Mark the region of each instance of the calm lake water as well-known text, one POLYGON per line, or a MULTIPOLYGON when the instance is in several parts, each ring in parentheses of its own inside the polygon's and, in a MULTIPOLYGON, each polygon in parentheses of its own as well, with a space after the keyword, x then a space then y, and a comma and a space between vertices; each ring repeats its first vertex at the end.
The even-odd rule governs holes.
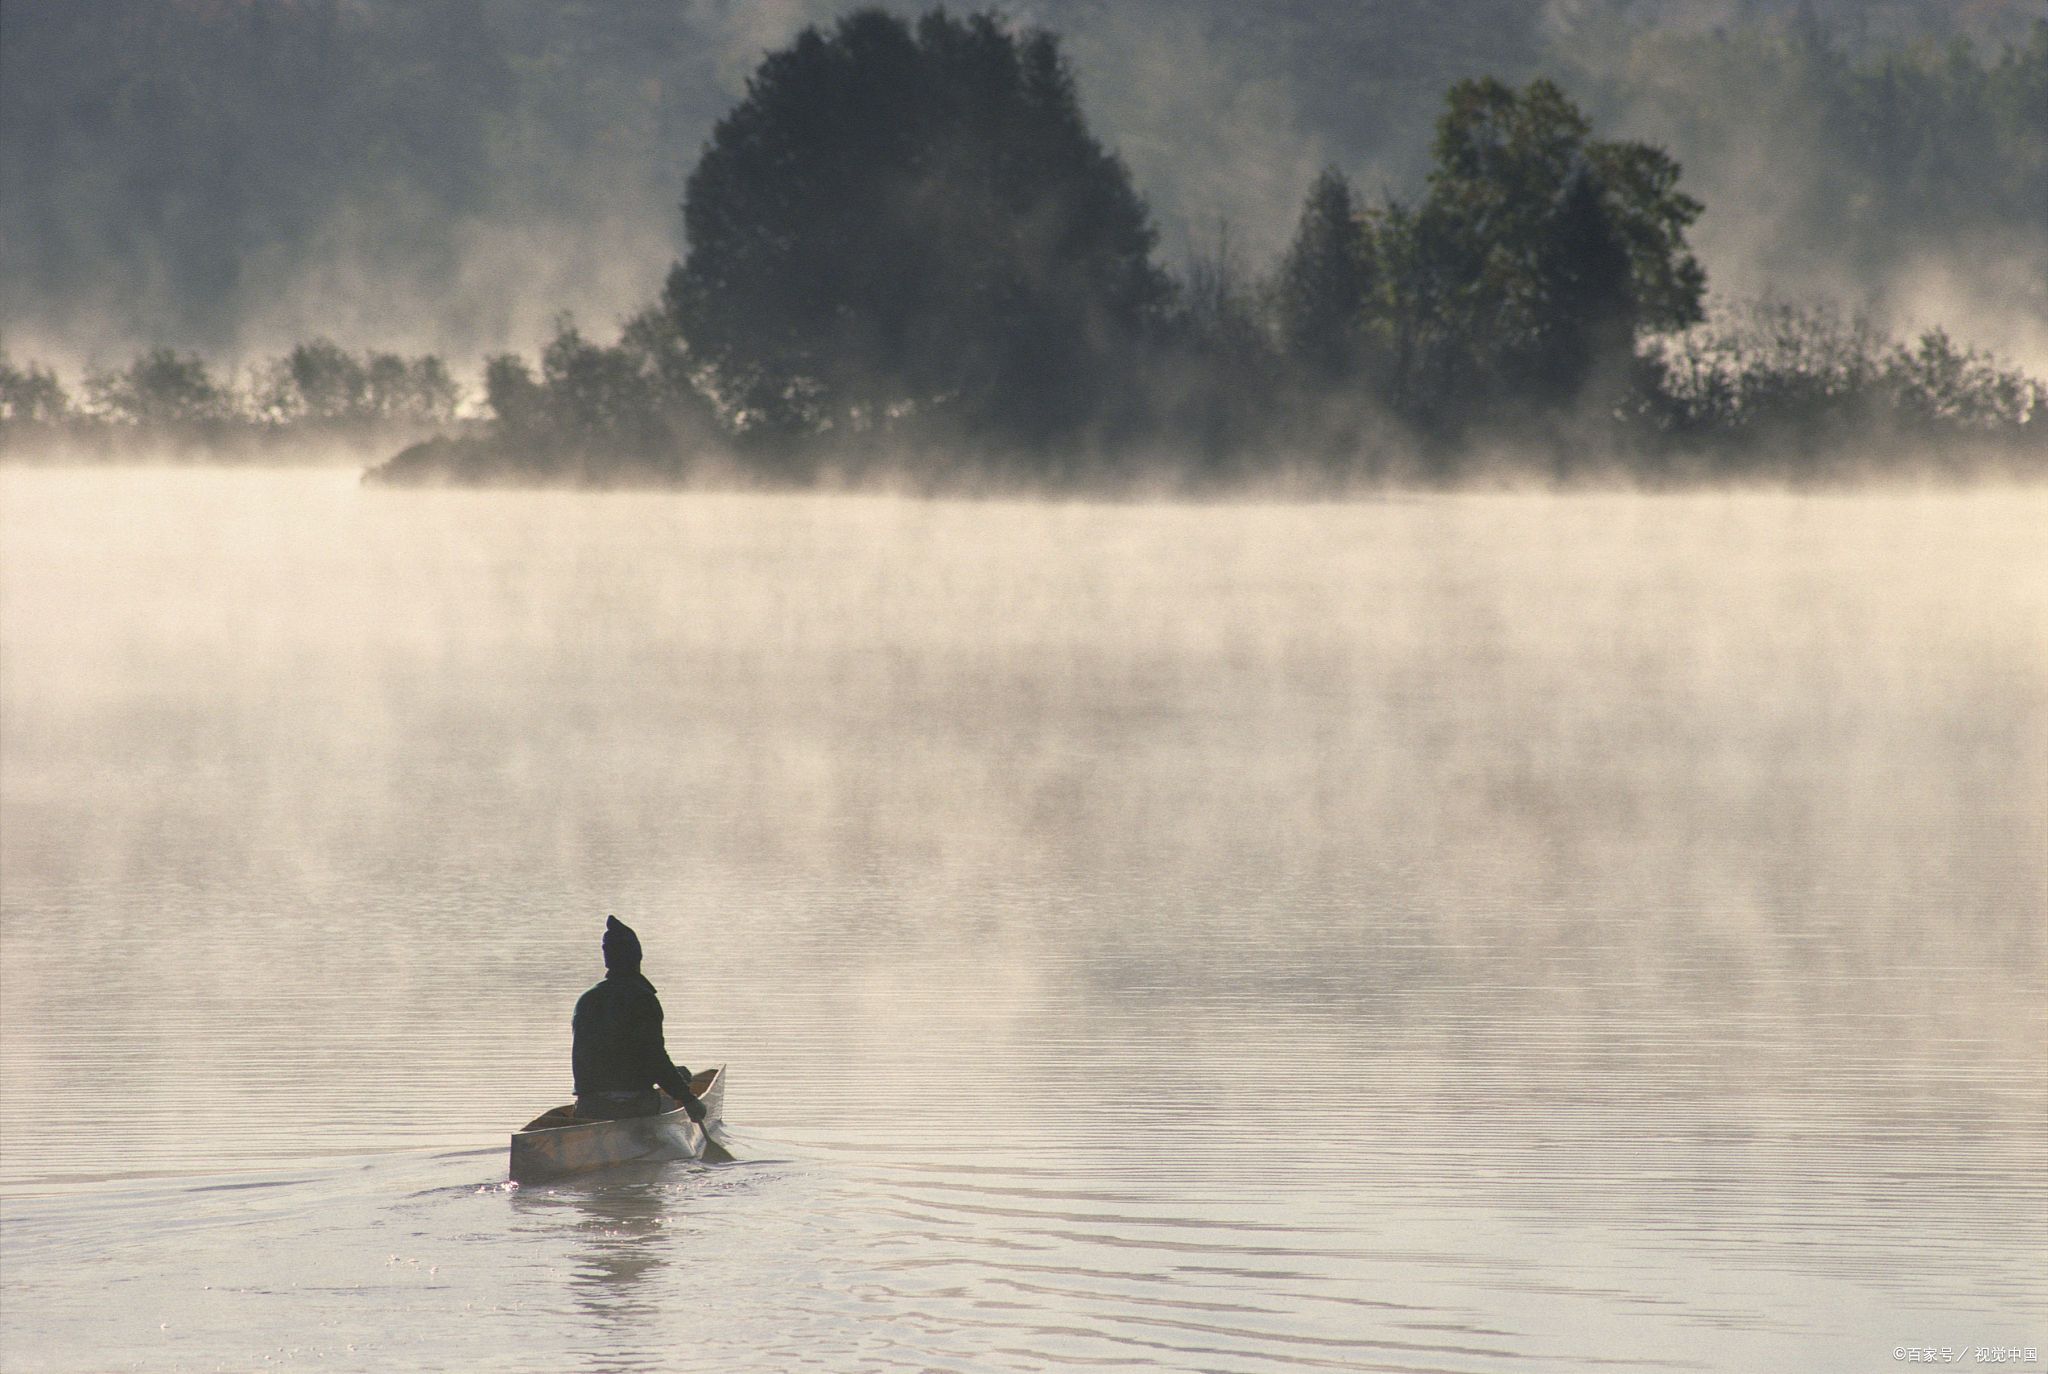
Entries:
POLYGON ((0 471, 0 1358, 7 1371, 325 1369, 1897 1370, 1903 1348, 2048 1347, 2048 491, 1450 497, 1329 505, 1090 505, 663 494, 410 493, 361 489, 345 471, 13 470, 0 471), (728 1064, 732 1166, 674 1165, 565 1188, 506 1183, 507 1131, 567 1096, 569 1008, 596 976, 605 913, 637 925, 680 1061, 728 1064))

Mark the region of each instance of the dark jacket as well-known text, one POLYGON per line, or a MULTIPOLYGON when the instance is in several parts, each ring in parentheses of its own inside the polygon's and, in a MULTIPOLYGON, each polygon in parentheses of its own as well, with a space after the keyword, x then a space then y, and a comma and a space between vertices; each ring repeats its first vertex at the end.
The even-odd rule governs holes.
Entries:
POLYGON ((579 1099, 587 1094, 640 1092, 657 1085, 679 1100, 688 1094, 688 1071, 672 1063, 663 1044, 663 1010, 653 985, 637 971, 614 969, 579 999, 572 1018, 574 1090, 579 1099))

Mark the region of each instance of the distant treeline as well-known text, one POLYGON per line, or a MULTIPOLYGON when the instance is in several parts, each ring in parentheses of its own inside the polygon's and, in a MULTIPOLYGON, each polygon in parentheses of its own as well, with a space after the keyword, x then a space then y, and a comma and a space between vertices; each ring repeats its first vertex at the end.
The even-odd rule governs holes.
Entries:
POLYGON ((563 326, 534 369, 514 356, 489 360, 486 433, 415 446, 380 471, 385 480, 652 480, 684 478, 707 454, 767 479, 862 478, 1040 483, 1252 480, 1278 467, 1336 480, 1457 477, 1475 452, 1519 451, 1544 467, 1708 471, 1773 464, 1812 471, 1844 452, 1965 443, 2039 459, 2048 448, 2048 390, 1937 332, 1905 345, 1825 312, 1769 303, 1705 319, 1706 276, 1685 238, 1702 205, 1679 188, 1679 166, 1655 146, 1593 138, 1589 122, 1553 82, 1461 81, 1449 91, 1423 196, 1368 204, 1334 168, 1310 187, 1291 246, 1267 273, 1248 272, 1225 242, 1179 280, 1155 262, 1156 233, 1124 166, 1089 134, 1056 41, 1047 33, 936 12, 913 24, 873 10, 803 34, 757 69, 746 97, 717 127, 685 189, 688 258, 672 270, 662 297, 606 345, 563 326))
POLYGON ((168 349, 149 350, 118 369, 89 369, 76 396, 48 366, 30 362, 18 365, 0 351, 0 446, 20 453, 98 451, 116 455, 142 447, 219 455, 270 452, 281 442, 313 440, 384 441, 445 428, 455 419, 463 394, 441 359, 430 354, 410 358, 375 351, 353 354, 324 338, 299 345, 286 354, 240 372, 218 373, 201 357, 168 349))
MULTIPOLYGON (((588 337, 564 316, 538 359, 488 358, 481 421, 407 450, 377 472, 386 481, 642 482, 729 475, 779 482, 862 479, 1039 485, 1254 481, 1279 470, 1315 481, 1455 480, 1483 454, 1515 453, 1548 472, 1828 471, 1845 456, 1939 451, 2042 469, 2048 450, 2048 390, 1938 331, 1905 343, 1825 309, 1769 301, 1708 311, 1705 274, 1686 238, 1702 209, 1661 147, 1594 137, 1590 121, 1553 81, 1462 80, 1449 88, 1419 194, 1368 200, 1334 167, 1309 186, 1292 240, 1276 263, 1249 267, 1224 230, 1179 273, 1161 265, 1153 220, 1126 167, 1090 133, 1057 40, 992 16, 903 18, 864 10, 769 54, 712 135, 684 191, 687 257, 612 343, 588 337)), ((449 423, 459 398, 439 360, 352 355, 321 341, 225 383, 193 357, 160 351, 88 380, 77 403, 36 366, 0 371, 0 427, 195 434, 449 423)), ((2027 79, 2032 49, 2009 58, 1992 85, 2027 79)), ((1980 79, 1954 76, 1984 109, 2005 110, 1980 79)), ((2036 34, 2048 76, 2048 24, 2036 34)))

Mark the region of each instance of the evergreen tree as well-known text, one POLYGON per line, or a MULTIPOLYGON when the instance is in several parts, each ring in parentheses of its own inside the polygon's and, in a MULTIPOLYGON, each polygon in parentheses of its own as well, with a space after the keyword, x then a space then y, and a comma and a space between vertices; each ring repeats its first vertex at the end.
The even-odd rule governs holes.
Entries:
POLYGON ((1289 359, 1308 376, 1323 384, 1337 383, 1354 374, 1358 361, 1359 339, 1371 277, 1368 240, 1350 184, 1335 168, 1326 168, 1311 186, 1294 237, 1281 262, 1275 288, 1275 307, 1283 346, 1289 359))

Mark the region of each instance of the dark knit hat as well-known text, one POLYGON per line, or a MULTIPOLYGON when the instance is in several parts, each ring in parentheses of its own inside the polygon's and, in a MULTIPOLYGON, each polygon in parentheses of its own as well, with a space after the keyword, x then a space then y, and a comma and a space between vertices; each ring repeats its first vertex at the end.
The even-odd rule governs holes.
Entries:
POLYGON ((601 944, 606 968, 628 971, 636 970, 642 960, 642 950, 638 937, 632 929, 613 916, 608 916, 601 944))

